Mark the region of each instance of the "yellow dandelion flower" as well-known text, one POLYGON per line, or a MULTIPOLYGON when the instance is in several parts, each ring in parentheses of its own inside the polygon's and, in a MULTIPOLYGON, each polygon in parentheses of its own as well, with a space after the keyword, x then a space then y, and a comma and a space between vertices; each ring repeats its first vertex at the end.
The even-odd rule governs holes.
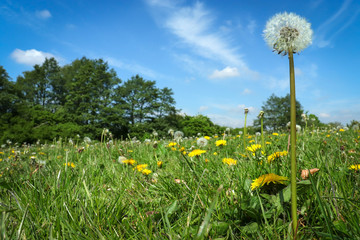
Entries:
POLYGON ((255 142, 255 140, 250 140, 249 143, 251 143, 255 142))
POLYGON ((227 143, 226 140, 218 140, 215 142, 216 146, 226 146, 227 143))
POLYGON ((287 156, 288 152, 287 151, 283 151, 281 152, 276 152, 268 156, 268 162, 270 163, 276 159, 281 157, 283 156, 287 156))
POLYGON ((259 149, 261 149, 261 145, 259 144, 252 144, 252 145, 246 148, 246 150, 250 151, 254 153, 255 152, 259 149))
POLYGON ((182 147, 178 150, 181 152, 183 152, 185 149, 185 147, 182 147))
POLYGON ((137 162, 133 159, 125 159, 127 160, 122 160, 121 162, 128 165, 133 165, 137 162))
POLYGON ((205 159, 205 163, 208 163, 210 161, 207 159, 205 159))
POLYGON ((360 164, 356 164, 358 165, 352 165, 348 168, 351 170, 359 171, 360 169, 360 164))
POLYGON ((271 143, 272 142, 267 142, 264 144, 270 145, 271 143))
POLYGON ((176 151, 178 149, 174 147, 171 148, 172 151, 176 151))
POLYGON ((152 171, 148 169, 144 169, 141 171, 143 175, 150 175, 148 174, 152 173, 152 171))
POLYGON ((215 137, 214 135, 214 138, 218 138, 217 134, 215 137))
POLYGON ((160 169, 162 167, 163 163, 162 161, 157 161, 157 165, 160 169))
POLYGON ((330 137, 332 135, 328 134, 327 133, 326 137, 330 137))
POLYGON ((75 164, 72 162, 70 163, 69 161, 68 163, 64 163, 64 166, 66 166, 70 167, 75 168, 75 164))
POLYGON ((177 145, 177 143, 175 142, 170 142, 168 145, 168 147, 173 147, 177 145))
POLYGON ((254 189, 260 188, 266 184, 268 185, 270 183, 280 184, 284 184, 285 181, 288 181, 288 178, 271 173, 269 173, 261 176, 254 180, 253 181, 251 185, 251 190, 256 190, 254 189))
POLYGON ((230 165, 228 166, 235 165, 236 165, 237 162, 238 161, 231 158, 225 158, 221 161, 224 163, 230 165))
POLYGON ((206 150, 196 149, 194 150, 187 155, 191 157, 197 156, 201 156, 200 155, 206 152, 206 150))
POLYGON ((215 155, 215 156, 219 154, 216 152, 214 152, 213 155, 215 155))
POLYGON ((0 159, 0 163, 2 160, 4 159, 0 159))
POLYGON ((341 128, 340 130, 339 128, 339 132, 344 132, 345 130, 341 128))
POLYGON ((139 170, 137 171, 141 172, 149 165, 147 164, 141 164, 137 165, 134 169, 135 170, 139 170))
POLYGON ((246 138, 251 139, 253 137, 250 135, 246 138))
POLYGON ((210 140, 211 138, 212 137, 206 136, 204 136, 205 139, 210 140))
POLYGON ((182 154, 185 155, 188 153, 185 151, 183 151, 182 154))
POLYGON ((273 136, 278 136, 280 134, 276 133, 272 133, 273 136))

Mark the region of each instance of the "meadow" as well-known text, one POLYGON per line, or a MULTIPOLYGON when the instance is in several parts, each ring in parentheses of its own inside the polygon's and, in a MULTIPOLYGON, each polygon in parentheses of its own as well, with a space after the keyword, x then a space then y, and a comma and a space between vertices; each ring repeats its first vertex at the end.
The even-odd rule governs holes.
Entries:
MULTIPOLYGON (((10 143, 0 148, 0 233, 2 239, 291 239, 290 188, 290 157, 288 153, 289 132, 268 133, 264 135, 265 146, 261 146, 260 135, 252 135, 238 135, 227 132, 212 136, 201 136, 175 139, 169 136, 161 139, 156 137, 142 141, 134 139, 122 140, 112 139, 105 131, 101 141, 88 141, 91 139, 58 139, 46 144, 22 145, 10 143)), ((360 132, 355 130, 331 129, 303 131, 297 135, 297 162, 299 171, 297 175, 298 217, 298 239, 360 239, 360 195, 359 191, 360 175, 360 132)))

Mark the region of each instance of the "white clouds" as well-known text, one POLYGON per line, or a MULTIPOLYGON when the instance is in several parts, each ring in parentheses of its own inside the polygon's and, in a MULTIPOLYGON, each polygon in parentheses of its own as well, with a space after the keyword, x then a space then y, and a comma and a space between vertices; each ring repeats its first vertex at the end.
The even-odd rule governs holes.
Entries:
POLYGON ((350 7, 352 0, 345 0, 342 4, 338 11, 334 14, 322 24, 319 27, 315 32, 314 43, 317 47, 322 48, 331 46, 331 41, 341 32, 351 25, 355 21, 357 17, 360 13, 360 9, 357 7, 350 7))
POLYGON ((117 59, 109 57, 106 57, 105 60, 106 62, 107 60, 108 64, 114 67, 127 70, 136 74, 142 75, 150 78, 154 78, 159 77, 159 74, 158 74, 154 71, 148 68, 142 66, 138 64, 133 64, 125 63, 117 59))
POLYGON ((235 67, 230 67, 228 66, 221 70, 215 70, 209 77, 209 78, 214 79, 219 79, 230 78, 240 76, 240 74, 237 68, 235 67))
MULTIPOLYGON (((217 63, 218 64, 235 66, 241 74, 242 77, 256 78, 256 73, 248 68, 247 64, 237 52, 238 47, 231 46, 231 40, 222 34, 220 29, 216 27, 215 18, 215 14, 209 10, 202 3, 197 2, 192 6, 180 6, 176 4, 171 5, 169 1, 165 1, 165 2, 157 0, 149 0, 146 2, 156 10, 162 11, 163 14, 157 14, 157 16, 162 16, 161 23, 168 30, 177 37, 182 45, 187 47, 194 53, 203 58, 217 63)), ((251 21, 249 25, 249 30, 253 29, 257 23, 251 21)))
POLYGON ((238 118, 220 114, 209 114, 208 116, 211 120, 213 122, 218 125, 223 126, 235 128, 240 128, 244 126, 244 120, 238 118))
POLYGON ((242 95, 248 95, 252 93, 252 91, 250 90, 251 89, 245 88, 242 93, 242 95))
POLYGON ((209 107, 207 106, 200 106, 199 111, 199 112, 203 112, 209 109, 209 107))
POLYGON ((24 50, 26 51, 19 49, 15 49, 11 54, 11 58, 17 62, 18 63, 27 65, 32 66, 36 64, 42 64, 45 60, 47 58, 56 58, 53 54, 36 50, 37 49, 24 50))
POLYGON ((257 26, 257 25, 255 20, 250 20, 247 26, 248 31, 252 34, 253 34, 257 26))
POLYGON ((319 117, 325 118, 329 118, 330 116, 330 114, 326 113, 321 113, 320 112, 319 117))
POLYGON ((45 9, 46 10, 36 11, 36 13, 35 13, 38 18, 43 19, 44 19, 44 20, 49 18, 53 16, 51 15, 50 11, 45 9))

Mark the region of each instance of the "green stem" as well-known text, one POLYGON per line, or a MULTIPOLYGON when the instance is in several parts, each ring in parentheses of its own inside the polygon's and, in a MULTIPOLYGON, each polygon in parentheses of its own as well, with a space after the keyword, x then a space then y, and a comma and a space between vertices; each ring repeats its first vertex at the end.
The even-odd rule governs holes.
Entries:
POLYGON ((294 68, 293 51, 290 49, 288 52, 289 61, 290 75, 290 112, 291 130, 290 128, 291 134, 290 141, 291 147, 290 145, 291 157, 291 208, 293 228, 293 236, 296 240, 297 222, 297 204, 296 181, 296 175, 297 171, 296 164, 296 108, 295 85, 295 75, 294 68))
POLYGON ((243 135, 244 134, 243 138, 244 144, 244 148, 246 152, 246 143, 247 131, 246 124, 247 118, 247 114, 245 111, 245 118, 244 127, 244 131, 243 135))
POLYGON ((263 130, 263 117, 261 117, 261 136, 262 148, 265 154, 265 144, 263 130))

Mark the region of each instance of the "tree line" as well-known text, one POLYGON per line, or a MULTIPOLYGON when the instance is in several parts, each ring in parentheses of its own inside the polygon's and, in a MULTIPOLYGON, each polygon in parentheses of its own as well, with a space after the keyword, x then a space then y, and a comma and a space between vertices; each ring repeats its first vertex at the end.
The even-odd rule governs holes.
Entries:
MULTIPOLYGON (((119 78, 114 70, 109 68, 108 63, 100 59, 89 59, 84 57, 76 60, 69 64, 62 66, 53 58, 47 59, 40 65, 35 65, 31 71, 26 71, 14 81, 11 80, 6 70, 0 65, 0 143, 2 144, 9 140, 20 143, 33 143, 38 140, 51 141, 56 138, 73 138, 78 135, 95 139, 100 139, 103 129, 109 129, 115 138, 121 138, 125 139, 129 137, 150 138, 152 133, 156 131, 159 136, 166 136, 169 129, 180 130, 187 136, 220 134, 225 132, 226 127, 215 124, 205 115, 188 116, 179 114, 179 110, 175 108, 175 101, 172 89, 168 88, 157 88, 156 81, 146 80, 137 74, 124 82, 119 78)), ((265 129, 272 131, 284 130, 290 118, 290 96, 278 97, 273 94, 264 103, 261 109, 265 112, 264 123, 265 129)), ((315 115, 310 113, 308 125, 314 127, 324 126, 315 115)), ((305 111, 297 100, 297 124, 304 126, 301 116, 305 111)), ((248 132, 253 134, 260 129, 260 121, 256 119, 248 132)), ((244 129, 240 126, 231 130, 232 134, 237 134, 244 129)))
POLYGON ((0 65, 0 109, 1 113, 0 120, 0 143, 4 143, 8 139, 14 142, 24 143, 22 142, 32 143, 38 140, 50 141, 56 138, 72 138, 77 135, 90 137, 92 139, 100 139, 103 129, 109 129, 115 138, 127 138, 128 136, 141 138, 148 137, 155 131, 160 135, 166 135, 169 129, 182 130, 189 136, 196 135, 198 131, 208 135, 213 134, 217 131, 222 131, 222 127, 212 123, 208 117, 200 115, 195 117, 180 115, 175 105, 172 88, 158 88, 155 81, 145 80, 137 74, 124 82, 119 78, 114 70, 109 68, 108 63, 100 59, 89 59, 85 57, 75 60, 70 64, 62 66, 53 58, 47 59, 40 65, 35 65, 31 71, 26 71, 21 75, 17 77, 16 81, 12 81, 4 68, 0 65))

